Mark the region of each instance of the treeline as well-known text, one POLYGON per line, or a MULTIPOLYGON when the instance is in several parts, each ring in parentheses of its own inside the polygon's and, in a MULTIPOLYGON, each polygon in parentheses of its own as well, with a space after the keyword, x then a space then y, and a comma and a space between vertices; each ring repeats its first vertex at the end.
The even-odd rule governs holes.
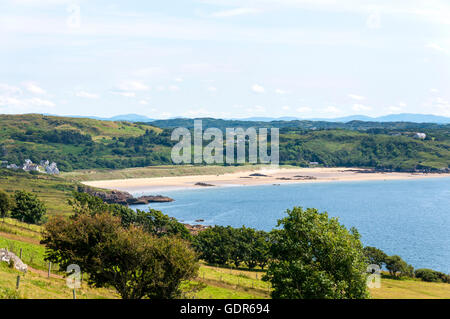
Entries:
MULTIPOLYGON (((281 124, 276 122, 261 122, 262 127, 280 127, 280 164, 306 167, 311 162, 318 162, 320 166, 333 167, 365 167, 383 170, 408 171, 442 171, 449 170, 450 160, 450 125, 424 124, 414 123, 404 128, 405 123, 380 123, 368 127, 366 122, 333 123, 325 122, 324 126, 302 126, 294 121, 281 124), (427 134, 426 140, 419 140, 412 137, 416 129, 427 134)), ((193 121, 188 119, 176 119, 166 123, 167 128, 160 130, 145 128, 144 124, 130 124, 116 131, 114 136, 102 136, 108 131, 95 133, 100 130, 95 126, 89 127, 88 122, 78 125, 85 131, 77 131, 76 120, 71 121, 71 129, 36 129, 36 125, 31 123, 21 130, 11 127, 0 129, 0 160, 21 165, 27 157, 36 163, 44 158, 50 158, 57 163, 60 171, 70 171, 78 169, 100 168, 119 169, 123 168, 173 164, 171 157, 171 149, 177 141, 171 141, 172 126, 185 125, 189 128, 193 121), (143 133, 137 136, 129 133, 133 130, 143 133)), ((210 126, 224 129, 228 127, 241 127, 246 128, 247 124, 258 128, 257 122, 230 121, 211 119, 203 119, 203 130, 210 126)), ((45 123, 49 125, 61 125, 65 122, 61 119, 45 123)), ((210 142, 204 141, 205 146, 210 142)))
POLYGON ((43 143, 49 142, 52 143, 58 143, 72 145, 78 145, 83 144, 88 145, 92 145, 92 137, 87 134, 81 134, 80 132, 72 130, 56 130, 48 131, 32 130, 28 130, 25 132, 16 132, 11 135, 12 138, 17 140, 26 142, 43 143))
POLYGON ((198 251, 201 259, 211 264, 223 266, 230 265, 237 267, 244 265, 251 269, 259 266, 262 270, 266 266, 269 260, 269 256, 270 240, 267 232, 244 227, 238 228, 219 226, 215 226, 202 231, 194 237, 193 244, 194 248, 198 251))
POLYGON ((437 282, 450 283, 450 275, 437 271, 430 269, 423 268, 414 270, 414 266, 410 265, 399 256, 397 255, 389 256, 379 249, 375 247, 364 247, 364 253, 367 259, 370 264, 377 265, 381 270, 384 266, 388 270, 391 277, 396 278, 404 277, 411 278, 417 278, 427 282, 437 282))
MULTIPOLYGON (((268 233, 245 227, 237 228, 218 226, 212 227, 194 236, 181 223, 157 210, 135 211, 125 206, 104 203, 100 198, 84 193, 75 192, 69 202, 73 209, 73 215, 69 217, 55 216, 43 225, 42 242, 46 247, 46 260, 58 265, 63 269, 72 264, 77 264, 85 274, 89 285, 97 287, 114 287, 123 298, 176 298, 182 296, 183 284, 198 277, 199 259, 219 266, 267 269, 262 279, 270 282, 273 289, 271 294, 273 298, 369 298, 367 289, 368 265, 373 264, 386 267, 393 278, 414 277, 427 281, 438 281, 449 282, 449 276, 429 269, 415 270, 398 256, 388 256, 375 247, 363 247, 358 231, 354 228, 348 230, 334 218, 329 218, 327 214, 311 208, 305 209, 298 207, 286 211, 285 217, 279 220, 276 228, 268 233)), ((13 217, 30 223, 43 221, 43 219, 25 219, 24 216, 44 216, 36 211, 43 212, 41 202, 30 193, 16 192, 14 205, 4 193, 0 193, 0 211, 4 217, 10 210, 13 217)))

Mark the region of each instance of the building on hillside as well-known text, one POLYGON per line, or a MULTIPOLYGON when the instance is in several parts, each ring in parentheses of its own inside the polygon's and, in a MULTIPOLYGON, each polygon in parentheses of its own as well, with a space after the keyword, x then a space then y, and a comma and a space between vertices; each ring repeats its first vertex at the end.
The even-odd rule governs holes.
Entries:
POLYGON ((417 139, 422 139, 423 141, 426 137, 426 134, 424 133, 416 132, 418 133, 415 133, 413 137, 417 139))
POLYGON ((20 168, 15 164, 13 163, 14 164, 10 164, 5 167, 8 169, 12 169, 16 170, 20 168))
POLYGON ((309 165, 312 166, 319 165, 319 163, 317 162, 309 162, 309 165))
POLYGON ((26 159, 23 165, 22 169, 25 171, 37 171, 39 172, 40 170, 38 165, 33 163, 30 159, 26 159))
MULTIPOLYGON (((58 175, 60 172, 58 168, 56 163, 54 162, 53 162, 49 165, 45 166, 45 169, 46 173, 56 175, 58 175)), ((45 162, 48 163, 48 161, 45 162)))

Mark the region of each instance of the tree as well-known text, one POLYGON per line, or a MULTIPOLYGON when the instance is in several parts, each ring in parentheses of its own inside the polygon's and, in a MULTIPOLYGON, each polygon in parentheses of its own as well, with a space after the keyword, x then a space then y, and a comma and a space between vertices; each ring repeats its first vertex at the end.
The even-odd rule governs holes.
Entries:
POLYGON ((160 238, 143 231, 141 227, 132 225, 127 228, 122 227, 120 218, 113 216, 109 213, 100 213, 93 215, 81 214, 70 219, 59 217, 55 217, 44 226, 43 237, 41 243, 46 245, 46 260, 59 264, 64 268, 71 264, 78 264, 82 271, 89 274, 88 284, 97 287, 113 286, 124 299, 139 299, 143 298, 168 299, 177 297, 181 294, 180 287, 182 282, 196 277, 198 270, 197 256, 192 250, 187 242, 180 238, 167 236, 160 238))
POLYGON ((7 193, 0 191, 0 217, 4 218, 3 219, 8 216, 9 211, 11 208, 11 201, 7 193))
POLYGON ((139 210, 135 211, 126 206, 118 204, 110 204, 106 203, 99 197, 80 192, 74 192, 71 199, 68 202, 72 207, 76 215, 81 214, 89 214, 93 215, 104 212, 109 212, 114 216, 119 217, 124 227, 128 227, 132 225, 137 225, 142 226, 144 230, 159 237, 170 235, 179 235, 182 239, 191 240, 191 235, 185 226, 172 217, 170 217, 157 210, 151 209, 147 212, 139 210))
POLYGON ((450 275, 446 275, 446 274, 435 270, 422 268, 423 269, 416 269, 414 273, 416 278, 420 278, 422 281, 431 282, 439 282, 450 283, 450 275))
POLYGON ((11 211, 11 217, 27 223, 34 224, 39 224, 44 222, 46 217, 46 208, 43 202, 38 199, 36 195, 25 191, 16 191, 14 195, 14 199, 15 203, 11 211))
POLYGON ((258 231, 251 228, 242 227, 243 237, 243 242, 245 243, 244 260, 249 268, 252 269, 258 265, 263 269, 267 263, 269 258, 269 250, 270 246, 268 233, 262 231, 258 231))
POLYGON ((232 242, 232 228, 229 226, 226 227, 222 226, 215 226, 205 230, 201 232, 194 238, 193 243, 195 249, 199 252, 200 258, 211 264, 215 264, 224 265, 228 263, 231 259, 233 249, 232 242))
POLYGON ((391 276, 397 277, 398 276, 405 276, 410 277, 414 276, 414 268, 410 265, 405 262, 401 257, 397 255, 393 255, 386 258, 386 267, 389 271, 391 276))
POLYGON ((387 255, 381 250, 375 247, 366 246, 368 247, 364 247, 364 254, 369 264, 373 264, 378 265, 381 269, 383 265, 386 261, 387 255))
POLYGON ((338 222, 337 218, 329 218, 327 213, 319 213, 317 209, 309 208, 304 210, 300 207, 295 207, 291 210, 287 210, 288 216, 278 221, 278 227, 282 225, 282 229, 273 230, 271 236, 271 257, 266 275, 263 279, 272 283, 273 291, 272 298, 308 299, 315 298, 325 299, 362 298, 368 297, 366 282, 366 265, 359 233, 354 229, 348 230, 338 222))

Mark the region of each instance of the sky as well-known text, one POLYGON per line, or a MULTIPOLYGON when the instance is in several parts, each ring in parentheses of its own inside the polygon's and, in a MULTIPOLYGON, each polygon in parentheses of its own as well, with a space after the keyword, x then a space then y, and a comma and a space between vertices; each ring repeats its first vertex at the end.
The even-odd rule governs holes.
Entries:
POLYGON ((331 118, 357 114, 372 116, 403 113, 417 113, 450 116, 450 1, 446 0, 238 0, 128 1, 82 0, 0 0, 0 114, 38 113, 109 117, 121 114, 135 113, 158 119, 176 117, 207 117, 230 118, 266 117, 331 118))

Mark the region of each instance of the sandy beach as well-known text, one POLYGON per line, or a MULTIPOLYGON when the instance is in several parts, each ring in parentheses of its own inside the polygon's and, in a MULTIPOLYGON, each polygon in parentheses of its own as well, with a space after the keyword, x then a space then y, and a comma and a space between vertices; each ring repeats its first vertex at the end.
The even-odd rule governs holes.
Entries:
POLYGON ((169 177, 139 178, 112 180, 86 181, 82 184, 95 187, 125 191, 133 193, 142 193, 159 194, 165 191, 192 188, 243 186, 270 184, 299 183, 332 182, 341 181, 362 181, 385 180, 402 180, 422 178, 443 177, 450 177, 450 174, 412 173, 388 172, 375 172, 358 168, 281 168, 273 169, 269 168, 265 169, 263 169, 216 175, 174 176, 169 177))

